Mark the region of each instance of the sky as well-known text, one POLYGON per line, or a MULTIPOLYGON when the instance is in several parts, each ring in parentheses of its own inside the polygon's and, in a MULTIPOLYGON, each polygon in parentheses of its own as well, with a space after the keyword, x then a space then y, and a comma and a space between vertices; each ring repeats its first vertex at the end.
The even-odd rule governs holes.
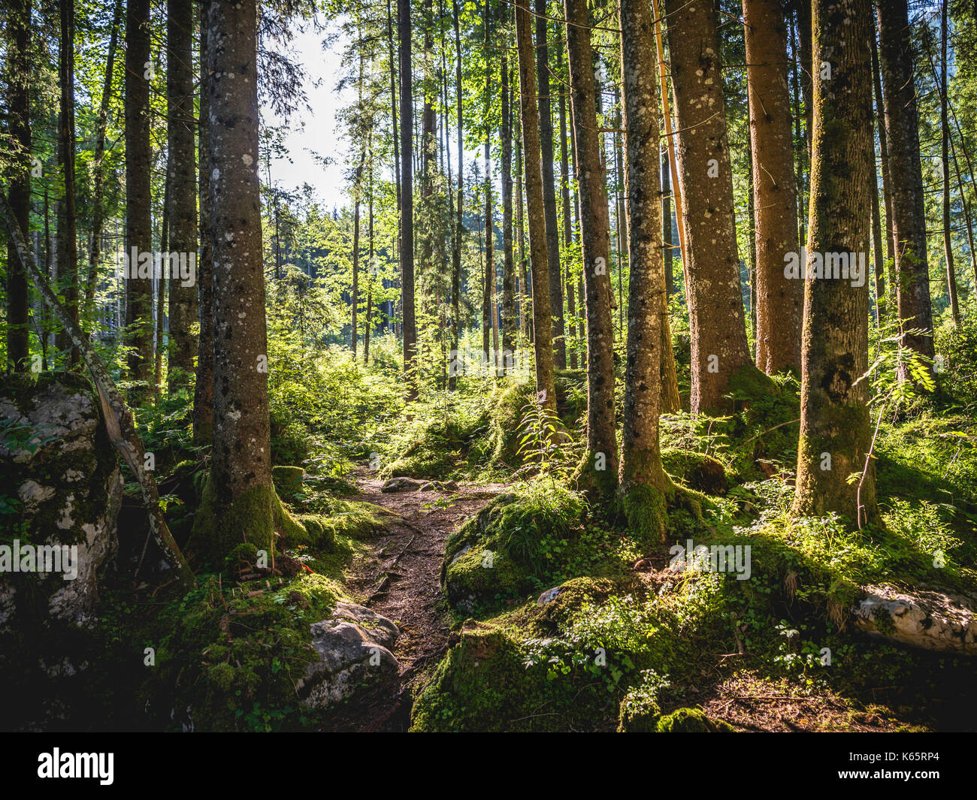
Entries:
MULTIPOLYGON (((307 94, 310 109, 300 109, 290 118, 284 144, 288 152, 288 159, 280 158, 272 161, 272 182, 286 190, 294 190, 306 182, 311 185, 326 208, 340 207, 346 203, 344 165, 347 160, 348 144, 343 138, 337 118, 338 112, 355 101, 355 91, 352 86, 339 93, 335 89, 341 73, 342 52, 346 45, 344 37, 336 37, 325 50, 322 46, 323 33, 314 31, 310 25, 307 30, 296 34, 291 43, 291 57, 303 65, 306 72, 304 87, 307 94), (313 157, 312 152, 333 158, 333 164, 323 166, 313 157)), ((262 110, 263 120, 275 120, 273 112, 266 105, 262 110)))

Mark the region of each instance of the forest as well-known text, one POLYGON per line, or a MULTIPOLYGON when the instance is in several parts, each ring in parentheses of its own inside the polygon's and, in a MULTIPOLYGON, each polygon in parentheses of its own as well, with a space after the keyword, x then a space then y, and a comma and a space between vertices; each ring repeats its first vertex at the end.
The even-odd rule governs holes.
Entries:
POLYGON ((0 33, 0 730, 54 732, 953 732, 977 730, 977 138, 977 1, 953 0, 2 0, 0 33), (306 154, 294 142, 304 128, 319 144, 306 154))

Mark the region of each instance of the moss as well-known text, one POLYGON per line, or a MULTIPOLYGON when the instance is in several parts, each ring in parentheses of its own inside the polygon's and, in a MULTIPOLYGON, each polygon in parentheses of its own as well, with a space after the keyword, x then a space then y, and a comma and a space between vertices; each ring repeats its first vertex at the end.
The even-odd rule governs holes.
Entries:
POLYGON ((661 457, 666 472, 672 477, 680 480, 689 487, 711 495, 725 495, 729 488, 729 482, 725 465, 717 459, 709 455, 676 448, 667 448, 662 451, 661 457))
POLYGON ((280 495, 285 497, 290 498, 301 492, 305 473, 302 467, 294 466, 272 466, 272 477, 276 488, 280 495))
POLYGON ((597 469, 597 453, 585 451, 573 474, 573 480, 577 489, 586 496, 595 506, 599 506, 612 519, 617 505, 611 502, 615 495, 618 487, 618 476, 616 470, 604 469, 597 469))
POLYGON ((621 702, 620 706, 617 731, 623 733, 656 733, 661 713, 660 707, 656 701, 642 697, 630 691, 621 702))
POLYGON ((299 704, 293 685, 317 657, 309 635, 309 625, 328 617, 342 593, 338 586, 320 575, 303 574, 268 588, 247 590, 223 584, 215 577, 204 579, 199 587, 180 600, 167 606, 157 616, 157 666, 143 690, 148 707, 160 716, 159 724, 171 728, 170 709, 191 708, 195 728, 199 730, 282 730, 315 729, 321 721, 315 712, 299 704))
POLYGON ((661 717, 658 721, 655 730, 660 733, 694 733, 717 732, 734 732, 734 728, 724 721, 710 718, 701 710, 693 708, 681 708, 661 717))
POLYGON ((667 494, 655 487, 645 484, 633 484, 625 489, 622 493, 621 501, 629 532, 639 541, 646 545, 665 540, 667 527, 667 494))
POLYGON ((309 533, 282 503, 273 485, 256 486, 239 496, 227 507, 217 512, 212 479, 209 475, 204 483, 199 507, 194 521, 191 546, 195 553, 209 563, 219 565, 235 546, 243 542, 272 554, 275 549, 274 534, 279 533, 287 544, 306 543, 310 541, 309 533))

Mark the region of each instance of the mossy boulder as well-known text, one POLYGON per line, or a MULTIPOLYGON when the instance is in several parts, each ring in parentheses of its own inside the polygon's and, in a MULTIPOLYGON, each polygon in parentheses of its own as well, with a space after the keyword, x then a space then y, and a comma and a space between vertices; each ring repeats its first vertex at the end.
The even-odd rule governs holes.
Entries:
POLYGON ((662 450, 662 462, 667 474, 681 481, 685 486, 710 495, 725 495, 730 487, 725 466, 718 459, 706 454, 675 448, 667 448, 662 450))
POLYGON ((662 733, 694 733, 735 732, 734 728, 724 721, 710 718, 701 709, 689 708, 680 708, 659 718, 655 727, 655 732, 662 733))
POLYGON ((461 612, 469 615, 488 608, 498 608, 510 600, 523 599, 554 576, 559 575, 567 557, 579 540, 580 519, 585 508, 581 496, 560 484, 542 481, 536 483, 519 485, 513 492, 498 497, 448 539, 442 570, 442 582, 449 602, 461 612))

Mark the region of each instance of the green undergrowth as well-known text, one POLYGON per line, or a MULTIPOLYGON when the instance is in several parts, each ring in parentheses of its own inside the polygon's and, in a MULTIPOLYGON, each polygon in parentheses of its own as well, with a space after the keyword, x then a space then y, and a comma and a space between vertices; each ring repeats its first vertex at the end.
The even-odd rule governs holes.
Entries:
POLYGON ((215 576, 203 578, 197 588, 159 613, 156 630, 155 666, 143 688, 147 706, 163 727, 179 729, 192 724, 195 730, 256 731, 313 729, 317 721, 315 713, 301 704, 295 687, 317 656, 311 644, 308 626, 327 617, 343 594, 340 585, 320 575, 302 573, 288 580, 272 579, 257 585, 226 585, 215 576))

